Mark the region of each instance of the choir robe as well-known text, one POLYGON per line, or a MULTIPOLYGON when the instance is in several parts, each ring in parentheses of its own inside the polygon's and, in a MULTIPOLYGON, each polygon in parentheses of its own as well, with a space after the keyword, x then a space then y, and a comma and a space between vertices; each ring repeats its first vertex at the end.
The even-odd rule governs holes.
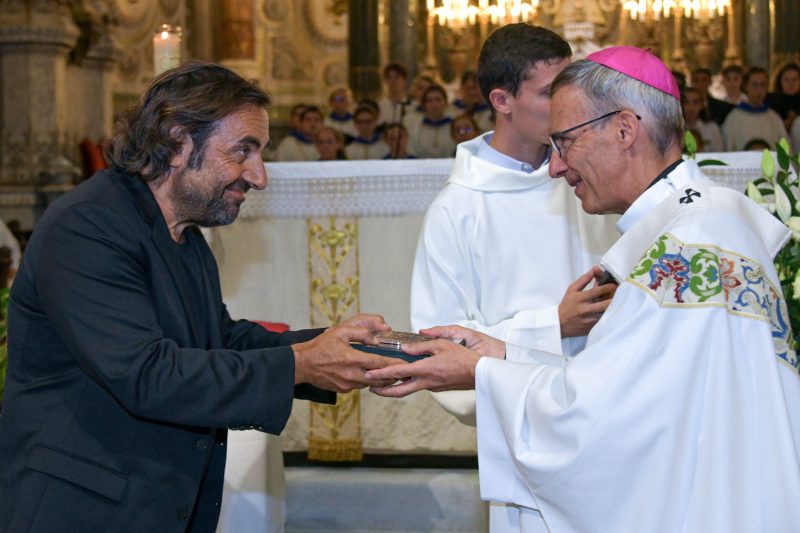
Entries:
POLYGON ((549 532, 795 532, 800 521, 800 386, 797 357, 787 344, 792 334, 773 259, 790 235, 779 221, 738 192, 710 184, 693 161, 686 161, 638 198, 617 224, 624 234, 601 261, 620 284, 611 305, 589 335, 585 350, 571 358, 507 346, 507 361, 483 357, 476 368, 478 447, 482 498, 540 510, 549 532))
POLYGON ((783 137, 788 137, 784 123, 777 112, 765 106, 756 110, 746 104, 742 104, 731 110, 721 127, 724 139, 725 148, 729 151, 740 151, 745 150, 748 143, 754 140, 764 140, 771 148, 783 137))
POLYGON ((352 137, 357 137, 357 132, 354 125, 352 114, 349 113, 345 116, 337 117, 331 113, 325 118, 324 125, 335 129, 343 134, 352 137))
POLYGON ((472 118, 478 127, 479 133, 484 133, 493 130, 495 123, 490 106, 484 103, 476 106, 465 105, 459 98, 450 105, 450 115, 455 118, 461 115, 471 114, 472 118))
POLYGON ((366 141, 356 137, 345 148, 345 153, 348 160, 358 160, 381 159, 390 152, 390 148, 381 138, 380 134, 376 132, 372 139, 366 141))
POLYGON ((320 157, 313 140, 305 138, 302 134, 290 133, 279 144, 276 153, 276 159, 280 162, 305 161, 317 161, 320 157))
POLYGON ((422 121, 409 130, 411 152, 420 158, 451 158, 456 149, 456 145, 452 138, 450 131, 450 125, 453 118, 447 117, 440 120, 432 122, 423 117, 422 121))

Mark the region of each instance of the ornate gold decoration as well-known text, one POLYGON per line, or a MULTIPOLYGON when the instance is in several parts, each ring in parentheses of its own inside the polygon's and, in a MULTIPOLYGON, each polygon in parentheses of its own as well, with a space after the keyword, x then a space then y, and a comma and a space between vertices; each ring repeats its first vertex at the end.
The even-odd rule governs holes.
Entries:
POLYGON ((315 43, 330 47, 343 46, 347 43, 348 34, 347 3, 335 0, 304 0, 302 6, 302 14, 306 29, 313 38, 315 43))
MULTIPOLYGON (((347 315, 359 311, 358 220, 352 217, 338 219, 332 216, 325 219, 308 219, 310 303, 310 320, 312 327, 325 327, 337 324, 347 315)), ((339 394, 336 405, 311 404, 308 455, 310 459, 328 461, 360 461, 363 453, 360 429, 360 390, 345 394, 339 394)))
POLYGON ((267 19, 278 22, 285 20, 289 14, 289 4, 284 0, 264 0, 262 4, 262 12, 267 19))
POLYGON ((329 64, 324 68, 323 79, 327 87, 335 87, 345 85, 347 84, 347 64, 340 61, 336 61, 329 64))
POLYGON ((220 34, 227 36, 219 41, 217 52, 220 59, 247 59, 251 60, 255 58, 255 30, 252 18, 253 0, 222 0, 219 5, 220 17, 218 22, 220 34))
POLYGON ((305 59, 298 53, 290 38, 284 35, 276 36, 271 39, 272 53, 272 75, 275 80, 308 81, 312 80, 313 66, 312 62, 305 59))

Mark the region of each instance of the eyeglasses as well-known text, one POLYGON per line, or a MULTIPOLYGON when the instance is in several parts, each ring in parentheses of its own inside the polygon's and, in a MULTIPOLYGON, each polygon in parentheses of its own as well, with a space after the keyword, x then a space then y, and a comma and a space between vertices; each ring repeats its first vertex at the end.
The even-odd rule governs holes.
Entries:
POLYGON ((463 127, 455 129, 456 133, 464 135, 465 134, 470 134, 474 132, 474 128, 470 127, 463 127))
MULTIPOLYGON (((578 129, 620 113, 624 110, 616 110, 592 119, 570 128, 554 133, 550 135, 550 142, 552 147, 559 157, 563 159, 563 157, 570 145, 565 143, 568 141, 571 143, 577 139, 568 137, 567 134, 578 129)), ((639 115, 635 115, 638 120, 642 120, 639 115)))

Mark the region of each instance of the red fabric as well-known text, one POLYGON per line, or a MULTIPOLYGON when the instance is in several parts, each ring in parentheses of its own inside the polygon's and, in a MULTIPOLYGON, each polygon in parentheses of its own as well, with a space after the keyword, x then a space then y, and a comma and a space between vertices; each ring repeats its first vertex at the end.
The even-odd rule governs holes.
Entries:
POLYGON ((253 321, 266 329, 278 333, 282 333, 289 330, 289 325, 284 323, 273 322, 261 321, 253 321))
POLYGON ((80 144, 80 148, 82 159, 84 175, 84 178, 88 178, 95 174, 96 172, 107 168, 107 164, 104 158, 100 144, 96 143, 86 137, 80 144))

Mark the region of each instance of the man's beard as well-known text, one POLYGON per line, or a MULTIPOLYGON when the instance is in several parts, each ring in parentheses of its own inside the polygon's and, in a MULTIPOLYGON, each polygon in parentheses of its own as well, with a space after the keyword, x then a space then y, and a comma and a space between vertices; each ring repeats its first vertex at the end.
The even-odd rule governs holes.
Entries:
MULTIPOLYGON (((177 186, 173 191, 173 201, 179 214, 177 218, 204 227, 211 227, 231 224, 237 218, 242 200, 225 199, 224 193, 228 188, 246 193, 251 187, 249 183, 241 177, 229 185, 215 184, 212 190, 205 189, 186 177, 187 172, 198 172, 184 168, 176 178, 177 186)), ((201 177, 208 180, 207 174, 201 177)))

